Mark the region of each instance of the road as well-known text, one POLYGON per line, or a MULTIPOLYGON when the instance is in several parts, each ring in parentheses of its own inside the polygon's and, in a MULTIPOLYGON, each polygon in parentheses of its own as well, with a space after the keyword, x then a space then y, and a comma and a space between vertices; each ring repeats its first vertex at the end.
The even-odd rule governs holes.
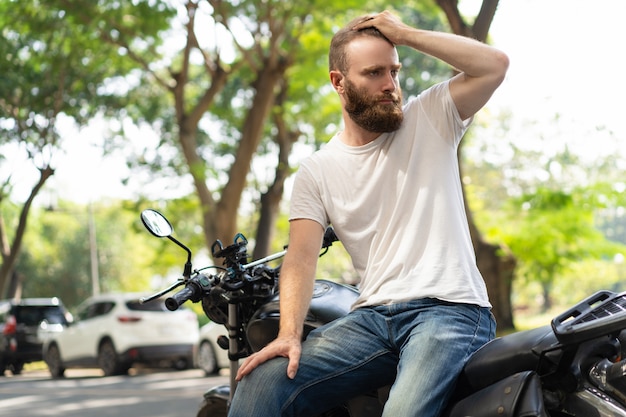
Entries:
POLYGON ((102 377, 98 370, 68 370, 64 379, 52 380, 47 371, 28 371, 16 376, 0 377, 0 416, 25 417, 45 417, 52 416, 75 417, 106 417, 121 416, 144 417, 191 417, 195 416, 204 391, 212 386, 228 384, 228 376, 205 377, 202 371, 196 369, 183 371, 176 371, 141 369, 132 369, 128 376, 102 377))

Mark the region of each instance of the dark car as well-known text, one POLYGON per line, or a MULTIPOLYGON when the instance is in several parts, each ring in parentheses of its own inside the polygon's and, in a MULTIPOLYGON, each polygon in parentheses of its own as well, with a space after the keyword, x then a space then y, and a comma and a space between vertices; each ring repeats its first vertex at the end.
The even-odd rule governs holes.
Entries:
POLYGON ((5 370, 9 370, 16 375, 21 373, 24 364, 42 360, 42 342, 38 336, 39 326, 66 326, 69 315, 62 303, 58 298, 27 298, 19 300, 0 300, 0 376, 4 375, 5 370))

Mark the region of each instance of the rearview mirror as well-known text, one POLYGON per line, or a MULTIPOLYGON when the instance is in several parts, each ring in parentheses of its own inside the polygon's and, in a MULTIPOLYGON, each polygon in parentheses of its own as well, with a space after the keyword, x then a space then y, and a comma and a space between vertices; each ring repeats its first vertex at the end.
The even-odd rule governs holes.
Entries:
POLYGON ((141 212, 141 219, 144 225, 154 236, 159 237, 168 237, 172 235, 173 229, 170 223, 162 214, 155 210, 151 209, 146 209, 141 212))

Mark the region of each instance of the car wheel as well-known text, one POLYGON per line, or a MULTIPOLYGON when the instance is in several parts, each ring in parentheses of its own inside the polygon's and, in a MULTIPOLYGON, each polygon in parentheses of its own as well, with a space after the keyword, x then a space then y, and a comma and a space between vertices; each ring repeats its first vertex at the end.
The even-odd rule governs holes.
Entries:
POLYGON ((97 359, 98 365, 103 371, 105 376, 110 376, 123 374, 127 372, 130 366, 126 366, 120 360, 111 341, 106 341, 101 344, 97 359))
POLYGON ((22 362, 16 362, 10 365, 10 369, 13 375, 20 375, 23 369, 24 365, 24 363, 22 362))
POLYGON ((50 373, 53 378, 59 378, 64 376, 65 369, 62 363, 59 350, 56 345, 51 345, 46 352, 44 359, 48 367, 50 373))
POLYGON ((179 359, 172 361, 172 366, 175 370, 179 370, 180 371, 189 369, 192 366, 193 362, 192 358, 177 358, 179 359))
POLYGON ((0 356, 0 377, 4 376, 5 368, 6 370, 6 365, 3 357, 0 356))
POLYGON ((204 340, 200 345, 198 350, 197 357, 197 361, 198 367, 204 371, 207 376, 212 375, 218 372, 219 368, 216 356, 215 351, 210 341, 204 340))

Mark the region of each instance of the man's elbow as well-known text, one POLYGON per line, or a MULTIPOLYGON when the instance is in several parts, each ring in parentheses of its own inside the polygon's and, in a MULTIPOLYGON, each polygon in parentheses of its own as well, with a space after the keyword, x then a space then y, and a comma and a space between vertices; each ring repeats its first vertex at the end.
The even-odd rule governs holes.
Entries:
POLYGON ((493 63, 492 65, 494 77, 496 81, 497 85, 501 84, 504 80, 510 64, 509 58, 507 54, 497 49, 494 49, 493 59, 493 63))

